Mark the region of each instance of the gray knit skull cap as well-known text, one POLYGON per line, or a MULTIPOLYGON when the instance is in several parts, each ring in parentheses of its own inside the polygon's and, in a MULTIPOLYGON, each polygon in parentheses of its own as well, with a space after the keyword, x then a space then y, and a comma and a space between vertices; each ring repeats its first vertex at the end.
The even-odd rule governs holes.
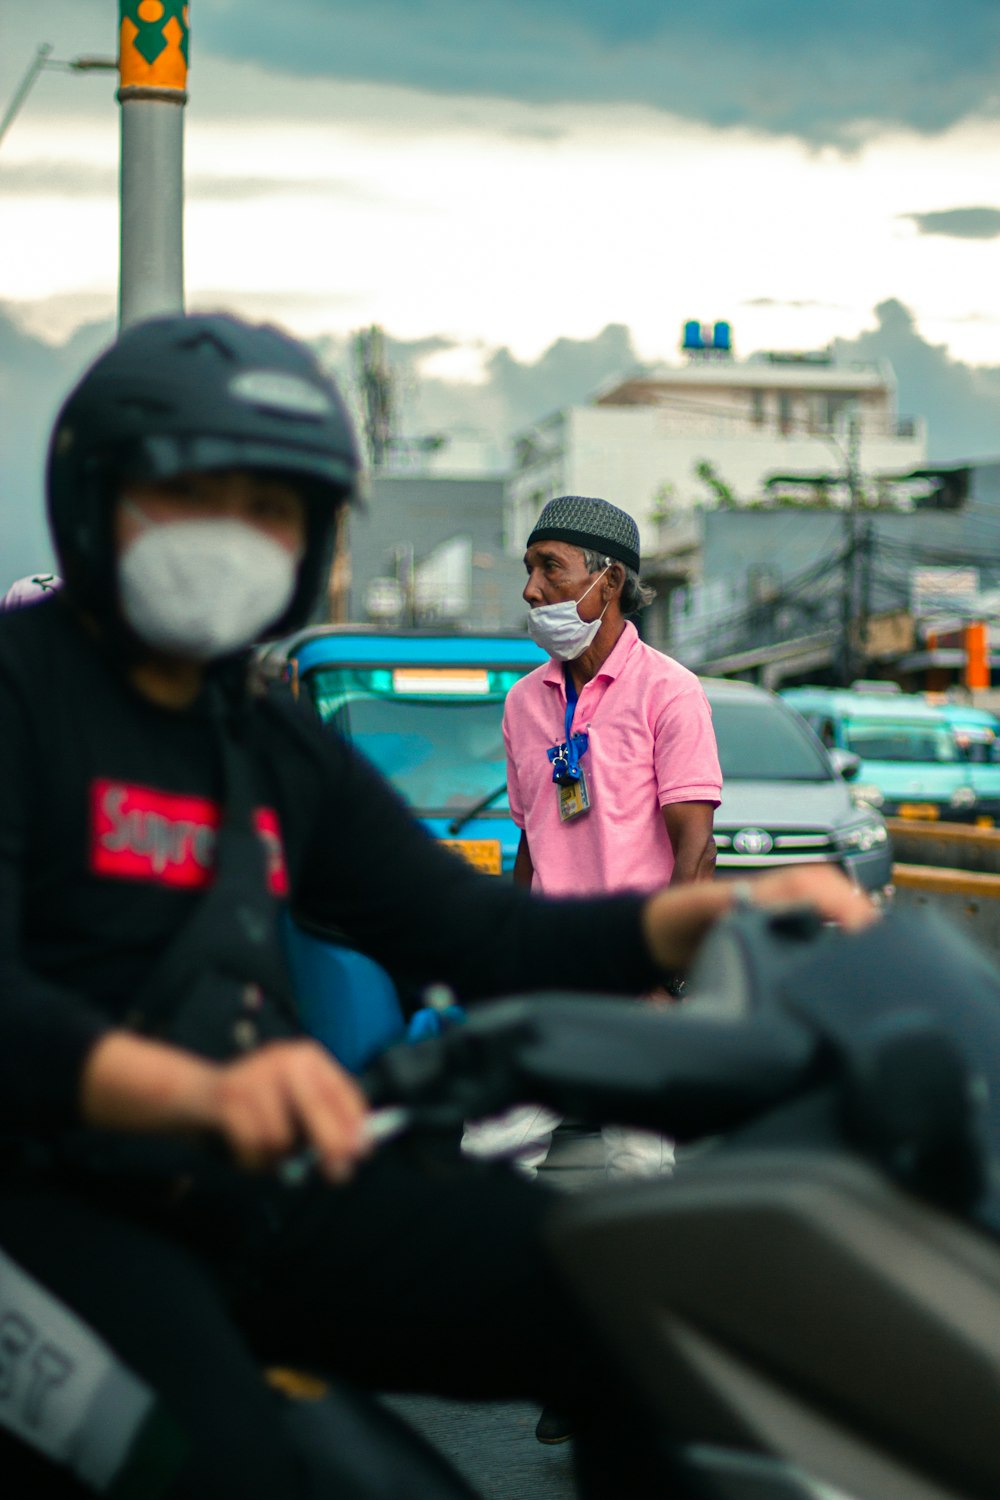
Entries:
POLYGON ((599 552, 638 572, 640 565, 640 539, 636 523, 626 512, 602 499, 568 495, 555 498, 546 504, 527 542, 528 547, 542 540, 558 540, 599 552))

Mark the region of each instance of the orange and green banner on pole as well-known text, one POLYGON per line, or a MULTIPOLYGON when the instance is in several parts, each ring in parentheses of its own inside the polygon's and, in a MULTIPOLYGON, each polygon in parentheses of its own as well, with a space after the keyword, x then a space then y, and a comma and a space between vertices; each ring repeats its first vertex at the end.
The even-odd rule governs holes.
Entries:
POLYGON ((186 0, 120 0, 119 69, 122 89, 137 87, 182 92, 186 90, 189 49, 189 5, 186 0))

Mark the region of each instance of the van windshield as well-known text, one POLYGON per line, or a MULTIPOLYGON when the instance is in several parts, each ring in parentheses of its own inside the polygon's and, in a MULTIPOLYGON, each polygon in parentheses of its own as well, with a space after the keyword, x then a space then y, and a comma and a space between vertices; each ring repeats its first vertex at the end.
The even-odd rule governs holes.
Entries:
POLYGON ((723 781, 744 780, 821 782, 832 780, 833 772, 822 752, 799 719, 772 699, 728 701, 722 693, 709 693, 723 781))
MULTIPOLYGON (((506 785, 506 763, 502 732, 503 704, 508 688, 524 673, 520 670, 414 668, 389 666, 374 668, 330 668, 311 672, 304 679, 322 721, 351 740, 393 784, 414 810, 424 814, 462 812, 506 785)), ((493 800, 484 815, 509 815, 505 789, 493 800)))
POLYGON ((879 718, 875 719, 854 718, 843 721, 846 747, 865 761, 952 764, 960 758, 954 735, 947 725, 917 720, 879 718))

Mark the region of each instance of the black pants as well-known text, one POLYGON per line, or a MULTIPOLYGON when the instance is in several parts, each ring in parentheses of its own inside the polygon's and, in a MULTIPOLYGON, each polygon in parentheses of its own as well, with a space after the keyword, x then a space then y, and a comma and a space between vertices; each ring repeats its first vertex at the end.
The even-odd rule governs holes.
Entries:
MULTIPOLYGON (((422 1171, 386 1151, 344 1189, 313 1185, 290 1191, 233 1174, 210 1192, 190 1194, 168 1207, 109 1190, 85 1193, 66 1187, 5 1187, 0 1193, 0 1247, 87 1323, 155 1392, 183 1434, 190 1452, 169 1494, 188 1497, 288 1500, 307 1493, 260 1366, 282 1362, 329 1373, 374 1390, 421 1391, 474 1399, 531 1397, 581 1411, 598 1455, 611 1453, 629 1416, 620 1390, 549 1269, 540 1234, 551 1197, 545 1189, 496 1170, 422 1171)), ((19 1442, 0 1436, 0 1486, 11 1495, 7 1471, 24 1473, 23 1493, 60 1493, 28 1484, 43 1469, 19 1442)), ((614 1470, 614 1496, 647 1493, 638 1479, 631 1489, 619 1464, 600 1457, 591 1466, 595 1476, 605 1463, 614 1470)), ((597 1476, 589 1493, 605 1492, 597 1476)))

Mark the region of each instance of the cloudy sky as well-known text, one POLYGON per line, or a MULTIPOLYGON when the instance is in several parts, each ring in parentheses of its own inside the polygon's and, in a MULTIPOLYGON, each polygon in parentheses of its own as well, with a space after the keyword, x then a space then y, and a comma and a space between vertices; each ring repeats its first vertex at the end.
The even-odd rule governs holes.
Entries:
MULTIPOLYGON (((682 320, 731 321, 738 351, 824 346, 895 361, 902 410, 928 416, 933 458, 1000 455, 1000 2, 992 0, 618 0, 192 0, 192 65, 187 123, 186 269, 189 304, 277 319, 322 345, 343 369, 350 331, 375 321, 386 327, 404 391, 404 424, 415 433, 452 424, 496 438, 638 364, 675 360, 682 320)), ((44 430, 63 388, 113 331, 117 270, 115 77, 45 71, 0 146, 0 518, 8 573, 32 568, 41 542, 37 478, 44 430)), ((115 51, 116 0, 0 0, 0 111, 42 41, 60 58, 115 51)))

